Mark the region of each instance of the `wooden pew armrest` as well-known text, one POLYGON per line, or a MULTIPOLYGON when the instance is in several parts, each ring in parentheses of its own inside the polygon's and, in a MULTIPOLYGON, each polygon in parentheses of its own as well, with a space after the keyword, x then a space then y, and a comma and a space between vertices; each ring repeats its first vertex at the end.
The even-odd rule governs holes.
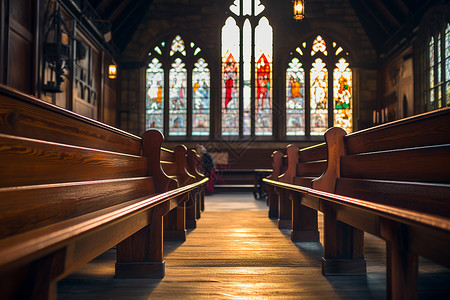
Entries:
MULTIPOLYGON (((415 211, 372 202, 345 196, 344 196, 309 188, 311 189, 306 189, 307 195, 311 197, 318 198, 338 204, 354 208, 356 208, 390 219, 414 226, 419 225, 424 225, 440 229, 446 231, 450 231, 450 219, 442 216, 419 212, 415 211)), ((300 190, 304 192, 304 188, 300 190)))

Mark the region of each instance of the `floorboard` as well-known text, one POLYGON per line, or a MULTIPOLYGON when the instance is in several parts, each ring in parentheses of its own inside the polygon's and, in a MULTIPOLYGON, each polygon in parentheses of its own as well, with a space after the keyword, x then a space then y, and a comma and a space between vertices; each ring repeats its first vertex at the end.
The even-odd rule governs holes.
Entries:
MULTIPOLYGON (((111 249, 74 273, 58 283, 58 299, 246 299, 272 299, 276 298, 289 299, 385 299, 385 254, 383 241, 370 235, 365 236, 368 271, 366 276, 334 276, 324 277, 321 273, 322 247, 320 243, 291 243, 288 230, 279 230, 276 223, 267 217, 267 207, 263 201, 254 200, 251 194, 219 194, 206 197, 206 208, 195 229, 188 233, 187 241, 183 243, 165 242, 166 277, 162 280, 148 279, 114 279, 115 249, 111 249)), ((450 285, 450 271, 425 260, 420 260, 419 293, 420 299, 449 299, 450 285)))

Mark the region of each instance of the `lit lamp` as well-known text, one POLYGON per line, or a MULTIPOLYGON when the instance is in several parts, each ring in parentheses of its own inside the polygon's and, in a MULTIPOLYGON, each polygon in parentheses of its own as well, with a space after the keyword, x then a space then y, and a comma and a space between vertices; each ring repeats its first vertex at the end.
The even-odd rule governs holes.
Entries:
POLYGON ((108 75, 109 79, 116 79, 117 77, 117 66, 115 64, 111 64, 110 66, 109 64, 108 71, 108 75))
POLYGON ((294 19, 299 20, 303 19, 304 15, 304 0, 294 0, 293 3, 293 5, 294 19))

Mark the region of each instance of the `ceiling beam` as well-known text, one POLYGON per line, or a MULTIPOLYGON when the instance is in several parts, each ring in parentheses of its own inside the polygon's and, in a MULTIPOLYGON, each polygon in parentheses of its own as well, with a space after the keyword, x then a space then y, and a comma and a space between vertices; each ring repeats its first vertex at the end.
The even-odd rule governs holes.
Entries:
POLYGON ((130 6, 130 2, 133 1, 133 6, 136 6, 135 2, 139 2, 140 1, 132 0, 122 0, 118 6, 111 12, 109 16, 105 16, 111 23, 115 21, 120 14, 125 10, 131 9, 127 6, 130 6))

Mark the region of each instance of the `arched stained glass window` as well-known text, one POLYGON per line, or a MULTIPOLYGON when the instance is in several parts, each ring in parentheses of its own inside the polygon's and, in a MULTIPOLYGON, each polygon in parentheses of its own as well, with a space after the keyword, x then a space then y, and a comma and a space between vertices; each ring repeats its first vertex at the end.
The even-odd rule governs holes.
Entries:
POLYGON ((450 23, 448 23, 445 30, 445 90, 446 106, 450 106, 450 23))
POLYGON ((305 101, 305 72, 298 58, 293 58, 289 64, 286 74, 287 83, 286 84, 287 89, 286 93, 287 97, 286 102, 286 135, 290 136, 301 135, 305 135, 305 113, 304 109, 305 101))
POLYGON ((426 59, 427 57, 426 71, 428 79, 426 83, 425 95, 428 100, 427 109, 430 110, 441 108, 446 106, 450 106, 450 23, 446 23, 440 30, 429 36, 426 59))
POLYGON ((180 58, 176 58, 169 73, 169 102, 169 135, 186 135, 187 113, 187 97, 186 93, 187 85, 187 72, 185 68, 185 65, 180 58))
POLYGON ((317 58, 312 65, 310 73, 310 96, 311 118, 311 135, 319 135, 324 133, 328 127, 328 70, 325 68, 326 64, 319 58, 317 58))
POLYGON ((210 72, 206 60, 200 56, 202 52, 201 48, 193 41, 186 42, 179 34, 157 44, 148 54, 150 62, 146 71, 146 129, 154 128, 160 130, 167 136, 208 136, 210 132, 210 72))
POLYGON ((222 29, 222 135, 241 135, 245 136, 262 135, 273 135, 272 98, 272 84, 273 32, 268 20, 263 14, 265 7, 257 0, 235 0, 230 7, 231 15, 226 21, 222 29))
POLYGON ((222 135, 235 135, 239 134, 239 115, 240 111, 239 106, 239 47, 239 29, 234 19, 230 17, 227 20, 225 25, 222 29, 222 135))
POLYGON ((203 58, 200 58, 195 64, 192 74, 193 108, 192 116, 193 120, 192 124, 192 135, 209 135, 210 123, 210 105, 209 101, 210 97, 210 72, 207 64, 203 58))
POLYGON ((348 132, 352 132, 352 110, 351 106, 352 100, 352 73, 348 65, 349 65, 344 58, 340 58, 333 73, 333 84, 334 106, 334 126, 341 127, 348 132))
POLYGON ((164 99, 163 95, 164 91, 164 70, 162 69, 162 65, 156 57, 149 64, 146 73, 146 128, 154 128, 162 130, 164 125, 164 99))
POLYGON ((353 131, 352 102, 352 72, 348 60, 349 56, 342 46, 335 42, 331 42, 317 34, 313 39, 303 42, 291 52, 291 59, 288 64, 286 71, 286 136, 299 136, 304 135, 309 136, 322 135, 331 126, 343 127, 348 133, 353 131))
POLYGON ((255 95, 255 135, 272 135, 272 62, 272 34, 272 29, 266 17, 262 17, 259 23, 255 30, 255 58, 256 62, 255 67, 256 81, 255 88, 256 88, 255 95))

